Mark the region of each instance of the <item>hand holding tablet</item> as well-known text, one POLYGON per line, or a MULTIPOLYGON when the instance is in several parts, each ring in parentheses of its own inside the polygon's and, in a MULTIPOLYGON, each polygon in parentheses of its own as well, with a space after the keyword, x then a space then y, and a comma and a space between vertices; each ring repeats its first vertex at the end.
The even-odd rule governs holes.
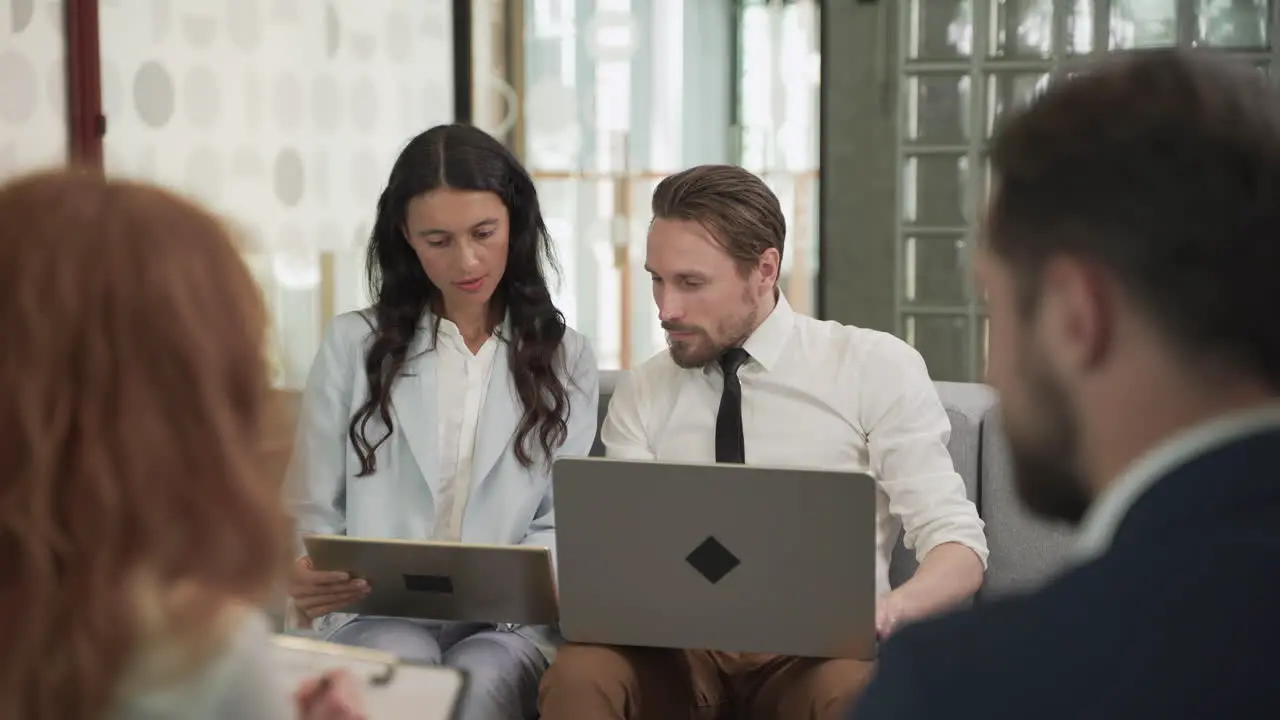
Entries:
POLYGON ((296 562, 290 574, 289 593, 299 614, 307 621, 347 607, 368 595, 370 588, 367 581, 354 578, 347 572, 331 570, 315 570, 310 557, 303 557, 296 562))
POLYGON ((330 606, 322 597, 347 603, 334 609, 366 615, 490 623, 494 624, 547 625, 558 622, 556 587, 549 550, 535 546, 504 546, 359 538, 325 535, 311 535, 303 537, 312 570, 347 575, 354 580, 335 583, 333 595, 323 595, 313 581, 312 611, 330 606), (354 592, 361 581, 369 588, 362 596, 354 592))

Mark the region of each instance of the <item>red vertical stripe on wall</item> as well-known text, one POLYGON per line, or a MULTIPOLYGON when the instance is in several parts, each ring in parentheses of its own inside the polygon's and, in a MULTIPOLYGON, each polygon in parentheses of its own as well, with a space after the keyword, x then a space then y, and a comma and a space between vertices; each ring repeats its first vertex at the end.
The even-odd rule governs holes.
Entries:
POLYGON ((106 128, 106 120, 102 111, 98 0, 64 0, 64 12, 66 25, 69 159, 73 164, 103 169, 103 138, 106 128))

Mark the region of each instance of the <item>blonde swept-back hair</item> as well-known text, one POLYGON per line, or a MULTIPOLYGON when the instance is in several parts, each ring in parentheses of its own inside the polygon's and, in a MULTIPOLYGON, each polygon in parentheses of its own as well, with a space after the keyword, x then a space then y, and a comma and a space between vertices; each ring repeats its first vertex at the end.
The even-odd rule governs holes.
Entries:
POLYGON ((781 259, 785 246, 786 220, 777 196, 760 177, 738 166, 713 164, 692 167, 664 178, 655 188, 650 207, 655 219, 692 221, 701 224, 731 257, 743 275, 759 266, 761 254, 769 248, 776 249, 781 259))
POLYGON ((226 608, 263 601, 278 576, 286 542, 278 488, 265 477, 258 444, 268 385, 265 357, 266 312, 255 282, 222 224, 200 207, 156 187, 104 179, 91 172, 68 170, 30 176, 0 187, 0 616, 6 620, 0 650, 0 719, 95 720, 108 716, 124 685, 157 635, 174 647, 215 649, 221 641, 226 608))

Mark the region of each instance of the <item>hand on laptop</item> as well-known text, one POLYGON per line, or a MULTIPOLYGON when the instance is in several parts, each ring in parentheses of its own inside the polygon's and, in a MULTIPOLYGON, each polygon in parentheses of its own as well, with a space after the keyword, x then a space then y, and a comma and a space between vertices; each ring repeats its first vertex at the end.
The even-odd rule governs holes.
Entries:
POLYGON ((895 590, 877 599, 876 614, 876 625, 878 638, 882 641, 886 639, 903 624, 914 619, 909 606, 901 593, 895 590))
POLYGON ((359 600, 368 594, 370 587, 364 580, 354 579, 346 572, 318 571, 314 569, 309 557, 303 557, 296 562, 290 576, 289 591, 302 620, 308 621, 343 608, 359 600))

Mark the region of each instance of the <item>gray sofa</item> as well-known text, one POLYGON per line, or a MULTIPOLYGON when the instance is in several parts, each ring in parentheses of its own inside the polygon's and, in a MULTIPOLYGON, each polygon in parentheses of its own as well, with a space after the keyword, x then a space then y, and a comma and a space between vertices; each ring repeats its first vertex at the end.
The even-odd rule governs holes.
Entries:
MULTIPOLYGON (((989 568, 978 601, 1032 586, 1048 578, 1064 564, 1072 539, 1070 531, 1063 526, 1046 523, 1028 515, 1019 504, 1012 485, 1012 473, 994 395, 990 388, 979 384, 939 382, 935 385, 953 426, 948 447, 958 471, 965 481, 969 496, 976 504, 985 523, 990 549, 989 568)), ((899 541, 890 569, 891 579, 895 585, 910 577, 916 566, 914 557, 899 541)), ((619 372, 602 372, 599 420, 603 421, 619 372)), ((598 438, 591 454, 604 455, 604 449, 598 438)))

